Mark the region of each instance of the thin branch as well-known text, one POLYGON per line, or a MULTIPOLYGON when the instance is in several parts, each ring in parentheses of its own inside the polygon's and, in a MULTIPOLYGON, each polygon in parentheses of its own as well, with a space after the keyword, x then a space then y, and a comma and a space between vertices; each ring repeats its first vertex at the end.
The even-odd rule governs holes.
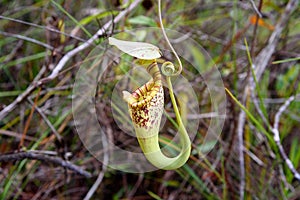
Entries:
POLYGON ((55 50, 53 49, 55 48, 45 43, 39 41, 32 38, 31 38, 17 34, 10 33, 6 32, 0 30, 0 34, 8 37, 13 37, 23 40, 31 42, 44 47, 51 50, 55 50))
POLYGON ((128 195, 127 194, 128 199, 132 199, 134 196, 136 192, 141 185, 142 182, 144 178, 144 174, 142 173, 140 173, 138 177, 138 179, 136 183, 131 190, 128 195))
MULTIPOLYGON (((10 61, 14 58, 18 51, 23 45, 24 44, 24 40, 19 40, 18 42, 8 55, 4 56, 6 57, 2 63, 2 65, 10 61)), ((0 66, 1 69, 3 67, 1 66, 0 66)))
MULTIPOLYGON (((244 126, 246 119, 246 114, 242 109, 240 113, 239 112, 237 131, 238 148, 239 166, 240 179, 239 188, 239 194, 240 200, 243 200, 244 198, 245 184, 245 171, 244 164, 245 166, 244 155, 244 126)), ((249 89, 247 86, 244 95, 242 101, 245 102, 247 98, 249 90, 249 89)))
POLYGON ((85 197, 84 200, 89 200, 93 195, 98 188, 102 181, 104 177, 105 171, 106 170, 102 169, 93 185, 88 192, 85 197))
POLYGON ((251 0, 252 5, 257 14, 256 15, 255 23, 253 31, 253 33, 252 37, 253 37, 251 46, 250 55, 253 56, 254 54, 255 46, 257 38, 257 31, 259 18, 262 18, 261 9, 263 4, 263 0, 259 0, 259 5, 260 6, 256 7, 255 3, 251 0))
MULTIPOLYGON (((104 152, 103 161, 102 165, 102 169, 93 185, 88 192, 84 198, 84 200, 89 200, 93 195, 101 183, 104 177, 107 167, 109 160, 109 152, 105 151, 104 152)), ((109 147, 109 145, 105 137, 107 137, 103 134, 101 134, 102 140, 103 149, 108 149, 109 147)), ((107 131, 108 135, 112 134, 113 131, 112 130, 110 127, 110 125, 108 125, 108 127, 107 131)))
POLYGON ((295 96, 292 96, 288 98, 285 102, 279 109, 275 116, 274 122, 274 126, 272 126, 276 129, 278 129, 280 118, 282 114, 287 108, 290 104, 291 102, 295 100, 295 96))
POLYGON ((106 30, 114 23, 116 23, 123 19, 125 15, 126 15, 138 5, 142 0, 137 0, 133 2, 132 2, 130 6, 126 9, 121 12, 115 17, 113 21, 109 21, 91 38, 79 46, 65 54, 59 62, 55 67, 52 72, 49 76, 40 80, 38 79, 30 85, 28 87, 25 91, 21 94, 10 104, 0 111, 0 122, 5 117, 6 117, 8 113, 15 109, 17 105, 30 95, 35 89, 43 84, 52 80, 56 78, 59 74, 59 73, 68 61, 75 55, 88 47, 93 44, 94 41, 98 39, 98 37, 105 33, 106 30))
MULTIPOLYGON (((39 84, 32 84, 21 94, 10 104, 2 109, 0 113, 0 121, 10 112, 29 95, 38 87, 42 84, 41 83, 39 84)), ((34 82, 39 80, 43 75, 46 71, 46 67, 45 64, 39 72, 37 76, 35 77, 34 82)))
POLYGON ((252 157, 252 160, 256 162, 258 166, 259 165, 260 166, 264 166, 264 164, 262 160, 260 159, 253 153, 248 149, 245 147, 244 146, 244 151, 251 159, 252 157))
POLYGON ((254 66, 256 66, 255 72, 256 74, 257 80, 259 80, 264 71, 267 66, 272 55, 273 54, 278 43, 280 38, 280 36, 290 17, 290 16, 297 7, 298 5, 298 0, 290 0, 287 5, 284 11, 275 27, 274 31, 270 37, 267 45, 259 54, 256 58, 254 62, 254 66))
POLYGON ((254 10, 259 17, 260 18, 264 17, 263 16, 262 14, 255 4, 256 3, 252 0, 250 0, 252 6, 254 10))
MULTIPOLYGON (((221 44, 224 45, 224 46, 229 44, 230 42, 231 41, 224 39, 226 38, 220 38, 212 36, 214 35, 207 34, 205 33, 200 30, 193 30, 193 31, 196 35, 197 39, 207 41, 205 40, 209 40, 215 43, 221 44)), ((246 50, 246 47, 243 45, 236 43, 235 46, 236 47, 240 50, 246 50)))
MULTIPOLYGON (((262 101, 266 104, 280 104, 285 103, 286 99, 284 98, 266 98, 262 101)), ((298 94, 295 96, 295 100, 293 101, 297 102, 300 102, 300 94, 298 94)))
POLYGON ((278 111, 275 116, 274 123, 272 131, 274 135, 273 136, 275 142, 279 150, 280 154, 284 160, 286 164, 290 170, 293 174, 296 180, 298 180, 300 183, 300 175, 295 168, 293 164, 289 158, 288 157, 281 143, 280 138, 279 126, 280 118, 282 114, 287 108, 295 98, 295 96, 291 96, 291 97, 287 99, 285 103, 282 105, 278 111))
POLYGON ((0 155, 0 162, 11 162, 26 159, 39 160, 41 161, 50 163, 64 167, 73 171, 88 178, 92 177, 91 173, 88 172, 82 169, 78 166, 68 161, 66 161, 59 157, 54 157, 38 153, 28 151, 30 152, 20 152, 16 153, 4 154, 0 155))
MULTIPOLYGON (((29 128, 29 126, 31 122, 35 108, 36 107, 32 107, 30 111, 30 113, 26 121, 24 129, 22 135, 22 137, 19 143, 19 149, 24 146, 23 145, 23 144, 29 128)), ((39 88, 38 92, 35 98, 34 103, 36 104, 40 94, 40 90, 42 89, 39 88)))
POLYGON ((48 26, 44 26, 32 23, 17 19, 12 18, 5 16, 1 16, 0 14, 0 19, 3 19, 19 23, 34 27, 43 29, 44 30, 48 30, 52 32, 61 34, 71 38, 73 38, 79 41, 83 42, 87 41, 79 37, 75 36, 71 34, 66 33, 56 29, 52 28, 48 26))
POLYGON ((56 129, 48 119, 47 117, 37 105, 35 104, 34 103, 30 98, 27 98, 28 101, 35 109, 40 115, 49 127, 53 133, 54 133, 56 137, 59 142, 62 142, 62 138, 61 136, 56 129))
MULTIPOLYGON (((20 133, 18 133, 11 131, 0 129, 0 135, 4 135, 17 138, 20 139, 22 138, 22 134, 20 133)), ((37 139, 33 137, 27 136, 26 134, 25 139, 25 140, 32 141, 37 141, 37 139)))
MULTIPOLYGON (((265 124, 270 128, 271 126, 269 122, 265 116, 264 116, 263 112, 260 107, 259 104, 259 102, 255 94, 256 83, 255 82, 253 76, 251 76, 250 79, 249 85, 250 89, 251 93, 250 91, 252 101, 254 104, 255 108, 257 111, 259 115, 265 124)), ((253 67, 252 65, 251 67, 253 67)))

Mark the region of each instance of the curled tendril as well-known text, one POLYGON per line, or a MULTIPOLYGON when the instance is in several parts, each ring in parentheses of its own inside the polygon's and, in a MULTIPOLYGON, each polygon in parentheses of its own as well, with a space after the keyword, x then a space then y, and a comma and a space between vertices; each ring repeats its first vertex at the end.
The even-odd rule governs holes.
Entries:
POLYGON ((175 69, 175 67, 173 63, 169 61, 168 61, 166 62, 165 62, 162 64, 161 69, 162 73, 166 76, 174 76, 178 75, 177 72, 178 74, 178 70, 175 69))

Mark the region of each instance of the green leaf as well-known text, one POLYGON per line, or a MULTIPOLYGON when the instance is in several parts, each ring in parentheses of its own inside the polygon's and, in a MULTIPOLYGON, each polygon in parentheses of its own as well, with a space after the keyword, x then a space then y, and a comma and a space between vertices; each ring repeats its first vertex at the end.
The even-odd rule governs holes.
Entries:
POLYGON ((273 61, 272 64, 281 64, 282 63, 295 61, 300 60, 300 57, 294 57, 296 58, 292 58, 281 60, 273 61))
POLYGON ((144 25, 154 27, 152 26, 156 27, 157 25, 157 23, 151 18, 141 15, 134 17, 129 19, 128 22, 132 24, 144 25))
POLYGON ((296 169, 297 169, 300 163, 300 157, 299 144, 298 140, 293 140, 292 143, 290 151, 290 156, 289 156, 296 169))
MULTIPOLYGON (((299 144, 298 140, 293 140, 291 146, 290 150, 289 157, 295 168, 296 169, 297 169, 300 163, 299 164, 300 160, 300 157, 299 144)), ((287 166, 285 167, 286 171, 286 174, 287 180, 290 184, 291 183, 294 177, 294 176, 290 170, 289 170, 287 166)))
POLYGON ((134 57, 141 59, 147 60, 151 60, 156 59, 161 57, 161 53, 158 47, 155 46, 151 44, 142 42, 135 42, 120 40, 110 37, 109 38, 109 44, 112 45, 116 46, 118 49, 134 57))
POLYGON ((2 91, 4 92, 0 92, 0 98, 14 96, 16 96, 22 93, 22 91, 2 91))
POLYGON ((151 191, 147 191, 147 192, 150 196, 156 200, 161 200, 163 199, 158 196, 158 195, 151 191))
POLYGON ((281 96, 285 96, 290 95, 294 92, 294 88, 293 86, 298 77, 299 77, 300 69, 298 65, 297 65, 290 67, 288 70, 285 74, 281 74, 277 76, 276 87, 276 89, 279 95, 281 96))

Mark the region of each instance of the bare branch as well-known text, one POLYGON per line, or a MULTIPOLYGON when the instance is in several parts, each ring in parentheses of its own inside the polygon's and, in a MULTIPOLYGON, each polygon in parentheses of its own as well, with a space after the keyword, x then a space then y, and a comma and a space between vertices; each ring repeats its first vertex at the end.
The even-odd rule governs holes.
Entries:
POLYGON ((35 105, 33 101, 29 98, 27 98, 27 99, 31 105, 35 107, 35 109, 40 115, 49 127, 51 130, 55 135, 59 142, 62 142, 62 138, 61 136, 53 125, 48 119, 47 117, 38 106, 35 105))
MULTIPOLYGON (((286 99, 284 98, 265 98, 264 101, 265 104, 280 104, 285 103, 286 99)), ((293 101, 300 102, 300 94, 298 94, 295 96, 295 100, 293 101)))
POLYGON ((256 3, 252 0, 250 0, 252 6, 254 10, 259 17, 260 18, 264 17, 263 16, 262 14, 255 4, 256 3))
MULTIPOLYGON (((0 135, 4 135, 17 138, 20 139, 22 138, 22 134, 20 133, 18 133, 11 131, 0 129, 0 135)), ((32 141, 37 141, 37 139, 33 137, 27 136, 26 134, 25 139, 25 140, 32 141)))
MULTIPOLYGON (((239 190, 240 200, 244 199, 245 183, 245 171, 244 164, 245 166, 244 153, 244 130, 244 126, 246 119, 246 114, 242 109, 240 113, 239 112, 238 122, 237 133, 238 147, 237 147, 239 159, 239 167, 240 179, 239 190)), ((245 102, 247 98, 249 90, 249 86, 248 88, 247 86, 245 92, 243 96, 242 102, 245 102)))
POLYGON ((267 45, 259 54, 254 61, 255 71, 255 75, 256 73, 257 80, 259 80, 264 71, 267 66, 272 55, 273 54, 278 43, 280 38, 280 36, 285 26, 286 26, 290 16, 297 7, 298 5, 298 0, 290 0, 287 5, 281 17, 275 27, 274 31, 270 37, 267 45))
MULTIPOLYGON (((0 113, 0 121, 10 112, 15 109, 16 106, 20 103, 38 87, 43 83, 41 82, 40 82, 36 84, 32 84, 21 94, 10 104, 2 109, 0 113)), ((46 70, 46 66, 44 65, 37 75, 34 80, 35 81, 39 80, 45 72, 46 70)))
POLYGON ((272 131, 274 135, 273 136, 275 142, 278 148, 280 153, 286 164, 290 170, 293 174, 296 180, 297 179, 300 183, 300 175, 296 170, 293 164, 289 158, 288 157, 281 143, 280 138, 279 126, 280 118, 282 114, 287 108, 290 104, 295 98, 295 96, 291 96, 291 97, 287 99, 285 103, 282 105, 278 111, 275 116, 274 123, 272 131))
POLYGON ((76 165, 68 161, 66 161, 59 157, 54 157, 38 153, 28 151, 30 152, 22 152, 6 154, 0 155, 0 162, 11 162, 26 159, 38 160, 58 165, 62 167, 64 167, 73 171, 88 178, 92 177, 91 173, 88 172, 82 169, 76 165))
POLYGON ((283 112, 285 111, 292 101, 294 101, 295 97, 296 96, 292 96, 285 101, 285 102, 279 109, 275 116, 274 123, 274 128, 277 129, 278 129, 280 118, 283 112))
MULTIPOLYGON (((254 104, 255 108, 257 111, 259 115, 265 124, 270 128, 271 126, 269 122, 265 116, 264 116, 263 112, 260 108, 258 99, 256 97, 255 92, 256 84, 252 76, 251 75, 249 84, 251 92, 251 97, 254 104)), ((253 67, 252 65, 251 67, 253 67)))
MULTIPOLYGON (((93 195, 98 188, 102 181, 104 177, 107 167, 109 160, 109 152, 104 151, 103 163, 102 164, 102 169, 93 185, 88 192, 84 198, 84 200, 89 200, 93 195)), ((106 139, 105 138, 104 134, 101 134, 102 139, 103 149, 107 149, 109 148, 109 144, 108 144, 106 139)), ((112 134, 112 130, 110 126, 111 125, 108 125, 107 132, 109 135, 112 134)))
POLYGON ((0 14, 0 19, 3 19, 19 23, 27 25, 33 27, 44 29, 52 32, 61 34, 71 38, 73 38, 79 41, 84 42, 85 42, 85 40, 81 38, 71 34, 66 33, 56 29, 52 28, 48 26, 44 26, 33 23, 28 22, 21 20, 12 18, 5 16, 1 16, 0 14))
POLYGON ((2 31, 0 31, 0 34, 5 36, 18 38, 19 39, 31 42, 44 47, 51 50, 55 50, 53 49, 55 48, 49 45, 39 41, 32 38, 31 38, 17 34, 10 33, 2 31))

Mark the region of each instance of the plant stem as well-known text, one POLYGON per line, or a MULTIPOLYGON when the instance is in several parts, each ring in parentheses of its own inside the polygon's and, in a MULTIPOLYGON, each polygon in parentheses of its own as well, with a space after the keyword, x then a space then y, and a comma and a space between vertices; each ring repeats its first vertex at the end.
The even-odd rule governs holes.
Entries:
POLYGON ((190 146, 191 144, 190 139, 182 121, 178 107, 176 101, 173 91, 173 89, 171 81, 171 77, 169 76, 166 77, 169 93, 173 107, 178 125, 180 136, 180 142, 182 146, 181 148, 191 148, 190 146))

